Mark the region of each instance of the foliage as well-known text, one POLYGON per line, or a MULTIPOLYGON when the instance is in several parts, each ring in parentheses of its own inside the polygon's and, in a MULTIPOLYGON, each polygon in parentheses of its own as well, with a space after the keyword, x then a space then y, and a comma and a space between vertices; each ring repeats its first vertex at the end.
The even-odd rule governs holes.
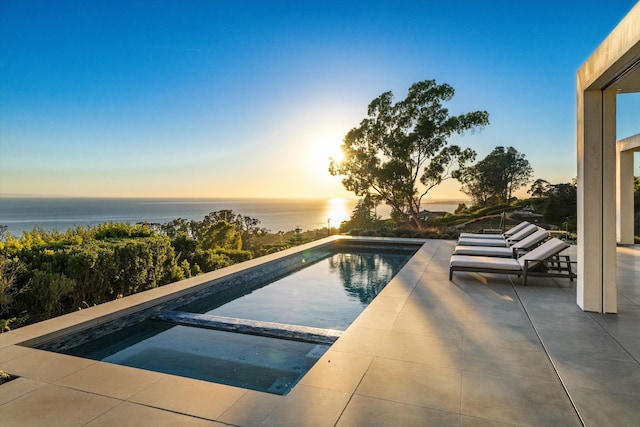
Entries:
POLYGON ((295 233, 287 241, 289 245, 293 246, 297 246, 303 244, 305 241, 302 234, 302 230, 298 226, 294 231, 295 233))
POLYGON ((379 219, 375 213, 375 203, 372 197, 365 196, 357 202, 349 220, 342 223, 339 229, 343 232, 347 232, 356 229, 365 229, 372 228, 379 219))
POLYGON ((551 188, 551 184, 547 181, 543 179, 536 179, 530 188, 527 192, 533 197, 545 197, 548 192, 549 192, 551 188))
POLYGON ((18 377, 10 374, 9 374, 4 371, 0 370, 0 385, 4 384, 17 378, 18 377))
POLYGON ((486 206, 510 202, 514 191, 522 187, 528 183, 534 172, 524 154, 520 153, 512 147, 496 147, 493 151, 475 165, 466 169, 459 179, 463 184, 462 191, 471 197, 477 206, 486 206))
POLYGON ((294 231, 270 235, 266 229, 260 227, 258 220, 237 214, 230 210, 210 212, 202 221, 176 219, 165 224, 152 224, 104 223, 92 228, 76 227, 63 233, 38 229, 23 233, 19 239, 4 230, 0 244, 0 331, 46 318, 112 300, 251 259, 255 257, 287 248, 291 245, 326 236, 326 233, 294 231))
POLYGON ((550 184, 547 180, 537 179, 528 192, 537 197, 529 202, 540 211, 547 223, 559 226, 564 225, 566 229, 575 230, 577 219, 577 186, 575 181, 570 183, 550 184))
POLYGON ((435 186, 447 179, 457 177, 464 166, 475 158, 475 152, 470 149, 463 149, 456 145, 447 145, 450 135, 488 125, 488 112, 477 111, 452 117, 442 103, 451 99, 455 90, 447 84, 437 85, 432 79, 412 84, 405 99, 394 104, 392 92, 385 92, 369 104, 368 117, 361 121, 360 125, 348 132, 342 145, 343 161, 331 160, 329 170, 332 175, 344 176, 342 182, 345 188, 360 197, 369 198, 375 195, 392 207, 393 215, 410 227, 419 229, 421 225, 419 215, 422 198, 435 186))
POLYGON ((142 224, 130 225, 126 223, 119 223, 107 222, 109 223, 104 223, 97 226, 92 230, 92 237, 97 240, 118 239, 126 238, 147 237, 154 235, 156 233, 146 224, 142 224))
POLYGON ((64 275, 59 273, 54 273, 38 270, 32 271, 32 277, 28 283, 21 291, 25 294, 25 298, 29 310, 45 319, 55 315, 62 314, 65 304, 64 299, 74 290, 75 282, 64 275))
POLYGON ((207 228, 207 230, 202 234, 201 241, 202 239, 201 245, 203 249, 212 249, 216 248, 241 250, 242 246, 242 237, 239 230, 232 224, 224 220, 218 220, 207 228))
POLYGON ((9 308, 12 304, 16 293, 17 292, 16 287, 18 276, 22 266, 18 261, 8 259, 3 256, 0 256, 0 316, 7 312, 9 308))

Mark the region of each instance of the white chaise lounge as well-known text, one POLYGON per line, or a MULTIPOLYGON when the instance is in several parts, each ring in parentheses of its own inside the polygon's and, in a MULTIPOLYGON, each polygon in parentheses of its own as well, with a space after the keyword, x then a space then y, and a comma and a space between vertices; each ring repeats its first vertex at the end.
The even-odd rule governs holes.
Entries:
POLYGON ((449 280, 452 280, 454 271, 480 272, 504 274, 514 274, 523 277, 523 285, 527 285, 527 277, 532 276, 565 277, 573 280, 576 276, 571 267, 569 256, 561 256, 560 252, 570 246, 557 238, 553 238, 517 259, 482 256, 452 255, 450 261, 450 269, 449 280))
POLYGON ((510 229, 501 234, 494 234, 472 233, 461 233, 459 238, 486 238, 505 239, 511 236, 520 231, 530 224, 528 221, 523 221, 510 229))
POLYGON ((454 248, 453 255, 483 256, 513 258, 517 258, 519 253, 531 250, 544 241, 549 237, 549 232, 541 228, 532 234, 508 247, 479 246, 459 245, 454 248))
POLYGON ((459 238, 458 245, 471 246, 483 246, 504 247, 508 247, 534 233, 539 228, 534 224, 528 224, 519 231, 505 239, 489 238, 459 238))

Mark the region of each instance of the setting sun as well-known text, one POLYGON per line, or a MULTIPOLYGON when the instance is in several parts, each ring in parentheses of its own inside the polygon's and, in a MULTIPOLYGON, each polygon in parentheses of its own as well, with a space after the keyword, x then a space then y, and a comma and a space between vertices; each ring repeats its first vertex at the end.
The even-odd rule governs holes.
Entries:
POLYGON ((312 139, 309 144, 311 148, 309 152, 309 161, 317 175, 324 178, 329 174, 328 170, 331 158, 337 161, 342 160, 342 153, 341 149, 342 139, 343 136, 338 132, 333 132, 320 135, 312 139))
POLYGON ((339 198, 329 199, 326 206, 326 215, 328 223, 330 227, 339 227, 342 222, 348 220, 350 216, 350 214, 354 207, 356 201, 339 198))

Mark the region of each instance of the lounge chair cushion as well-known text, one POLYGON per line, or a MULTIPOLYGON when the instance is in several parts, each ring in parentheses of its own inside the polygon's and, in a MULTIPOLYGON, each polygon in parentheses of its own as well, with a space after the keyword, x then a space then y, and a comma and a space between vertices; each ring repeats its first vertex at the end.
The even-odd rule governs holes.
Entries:
POLYGON ((508 244, 506 240, 496 239, 489 239, 467 238, 460 238, 458 241, 458 245, 469 246, 473 246, 502 247, 507 248, 508 244))
POLYGON ((532 249, 536 245, 542 242, 549 237, 549 232, 544 229, 540 228, 530 235, 523 239, 511 245, 511 248, 516 250, 521 249, 532 249))
POLYGON ((525 238, 538 230, 537 226, 533 224, 529 224, 521 230, 506 239, 506 240, 510 245, 525 238))
POLYGON ((519 272, 523 270, 518 260, 511 258, 502 258, 487 256, 478 256, 456 255, 452 255, 450 262, 450 266, 454 268, 465 268, 482 270, 484 269, 519 272))
POLYGON ((469 233, 461 233, 459 237, 462 238, 491 238, 504 239, 511 236, 516 233, 520 231, 530 224, 528 221, 523 221, 505 232, 506 233, 500 234, 491 234, 469 233))
POLYGON ((487 256, 502 257, 514 257, 514 250, 527 250, 531 249, 549 237, 549 233, 540 227, 536 232, 516 243, 509 248, 503 247, 484 246, 472 245, 459 245, 454 248, 453 255, 459 255, 487 256))
POLYGON ((461 238, 457 241, 459 245, 472 246, 486 246, 503 247, 507 247, 516 242, 532 234, 539 229, 535 224, 528 224, 521 230, 509 238, 505 240, 499 239, 484 239, 475 237, 473 238, 461 238))
POLYGON ((522 256, 517 261, 524 270, 526 260, 529 260, 528 267, 531 268, 540 263, 538 262, 531 262, 531 260, 544 260, 561 252, 569 246, 567 243, 562 241, 557 238, 553 238, 522 256))
POLYGON ((461 233, 459 237, 460 238, 471 238, 492 239, 504 239, 506 235, 500 234, 491 234, 469 233, 461 233))
POLYGON ((513 258, 513 250, 510 248, 502 247, 480 246, 463 246, 459 245, 454 248, 453 254, 456 255, 484 256, 494 257, 513 258))

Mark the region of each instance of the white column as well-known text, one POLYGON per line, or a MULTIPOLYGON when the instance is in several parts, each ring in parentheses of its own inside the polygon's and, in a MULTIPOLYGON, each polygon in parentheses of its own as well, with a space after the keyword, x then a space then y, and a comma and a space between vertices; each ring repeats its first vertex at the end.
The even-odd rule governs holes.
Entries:
POLYGON ((620 144, 617 144, 617 233, 617 242, 621 244, 634 244, 634 203, 633 190, 634 176, 633 172, 634 156, 632 151, 620 151, 620 144))
POLYGON ((617 180, 616 184, 617 190, 617 216, 616 220, 617 226, 617 242, 621 244, 634 244, 634 174, 633 170, 634 164, 634 151, 640 151, 640 133, 631 137, 618 141, 616 145, 617 180))
POLYGON ((617 264, 616 241, 616 137, 616 89, 603 90, 603 140, 602 144, 603 156, 603 223, 602 227, 603 233, 603 288, 602 293, 604 313, 617 313, 617 264))
POLYGON ((579 86, 578 97, 577 137, 578 167, 578 197, 577 303, 584 311, 603 312, 617 312, 616 289, 616 275, 615 218, 616 214, 615 189, 616 176, 615 171, 615 92, 598 90, 584 91, 579 86))

